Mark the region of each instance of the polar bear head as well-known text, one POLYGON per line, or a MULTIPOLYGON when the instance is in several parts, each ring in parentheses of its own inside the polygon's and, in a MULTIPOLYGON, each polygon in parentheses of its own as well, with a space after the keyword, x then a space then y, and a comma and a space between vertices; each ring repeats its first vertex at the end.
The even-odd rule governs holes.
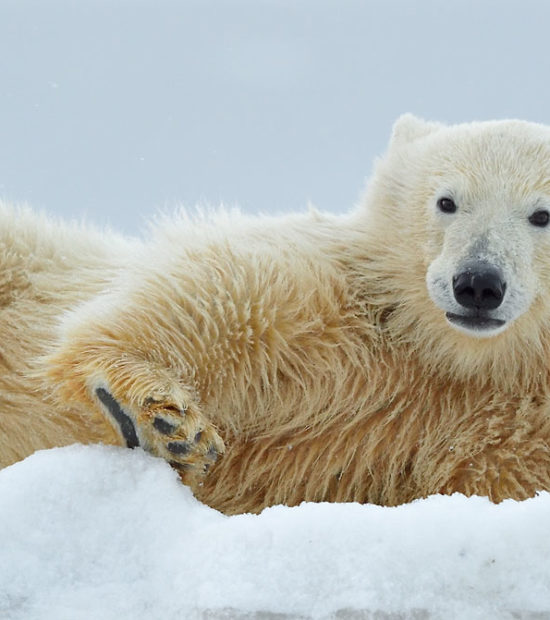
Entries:
POLYGON ((550 129, 544 126, 520 121, 492 121, 450 126, 426 122, 406 114, 395 125, 388 153, 378 164, 367 198, 370 222, 382 246, 393 246, 395 265, 392 269, 401 271, 403 297, 415 298, 424 321, 433 321, 472 339, 486 339, 508 332, 520 320, 550 323, 550 129))

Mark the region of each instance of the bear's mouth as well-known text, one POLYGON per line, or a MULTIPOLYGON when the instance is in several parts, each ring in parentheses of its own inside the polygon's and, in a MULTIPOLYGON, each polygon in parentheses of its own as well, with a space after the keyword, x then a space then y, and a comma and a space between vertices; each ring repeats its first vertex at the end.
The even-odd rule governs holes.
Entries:
POLYGON ((485 315, 461 315, 450 312, 446 312, 446 317, 449 322, 457 327, 471 331, 483 332, 484 331, 490 331, 498 329, 505 325, 506 321, 499 319, 491 318, 485 315))

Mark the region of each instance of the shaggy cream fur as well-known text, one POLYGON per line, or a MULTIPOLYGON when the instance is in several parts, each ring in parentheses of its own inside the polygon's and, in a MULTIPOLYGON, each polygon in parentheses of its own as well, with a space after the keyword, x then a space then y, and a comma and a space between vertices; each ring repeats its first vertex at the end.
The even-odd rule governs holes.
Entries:
POLYGON ((0 463, 6 465, 36 449, 78 441, 130 442, 119 420, 135 431, 132 441, 172 462, 200 499, 227 513, 255 511, 276 503, 292 505, 304 501, 355 501, 394 505, 436 493, 482 494, 496 502, 509 497, 521 499, 550 488, 550 329, 550 231, 528 223, 533 210, 550 209, 550 132, 544 127, 514 121, 444 127, 405 116, 397 122, 388 154, 378 163, 362 204, 348 216, 332 216, 316 213, 270 218, 249 218, 232 212, 192 219, 183 214, 156 225, 150 240, 140 245, 35 219, 30 213, 2 209, 0 229, 0 365, 0 463), (445 315, 457 305, 448 290, 461 261, 475 254, 476 259, 493 260, 506 276, 506 295, 501 308, 490 315, 505 321, 500 332, 458 330, 445 315), (441 194, 451 195, 459 207, 455 215, 440 214, 436 205, 441 194))
POLYGON ((80 442, 86 443, 96 441, 117 443, 118 437, 95 409, 83 409, 73 402, 67 407, 52 402, 50 391, 37 376, 37 360, 54 346, 58 324, 63 312, 92 296, 104 288, 132 251, 132 244, 113 235, 96 233, 88 227, 66 225, 35 214, 26 208, 15 209, 0 203, 0 466, 6 466, 40 449, 80 442))

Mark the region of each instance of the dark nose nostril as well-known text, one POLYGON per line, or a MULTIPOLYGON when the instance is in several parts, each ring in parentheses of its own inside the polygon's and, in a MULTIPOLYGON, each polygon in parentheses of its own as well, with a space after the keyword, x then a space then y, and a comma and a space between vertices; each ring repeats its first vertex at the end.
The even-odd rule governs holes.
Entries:
POLYGON ((506 285, 499 269, 487 264, 480 263, 469 266, 462 272, 453 278, 453 291, 456 301, 465 308, 491 310, 500 306, 503 300, 506 288, 506 285))

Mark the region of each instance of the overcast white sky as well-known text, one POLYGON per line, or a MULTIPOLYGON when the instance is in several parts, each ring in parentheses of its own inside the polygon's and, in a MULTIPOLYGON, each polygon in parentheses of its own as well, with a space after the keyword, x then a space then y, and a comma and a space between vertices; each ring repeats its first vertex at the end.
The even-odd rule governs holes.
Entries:
POLYGON ((550 49, 548 41, 550 3, 540 0, 216 0, 1 0, 0 5, 0 196, 68 217, 79 217, 134 233, 158 208, 222 202, 259 213, 302 209, 309 200, 325 210, 345 211, 355 203, 376 156, 384 150, 394 118, 407 110, 430 119, 453 122, 477 119, 515 117, 550 123, 550 49))

